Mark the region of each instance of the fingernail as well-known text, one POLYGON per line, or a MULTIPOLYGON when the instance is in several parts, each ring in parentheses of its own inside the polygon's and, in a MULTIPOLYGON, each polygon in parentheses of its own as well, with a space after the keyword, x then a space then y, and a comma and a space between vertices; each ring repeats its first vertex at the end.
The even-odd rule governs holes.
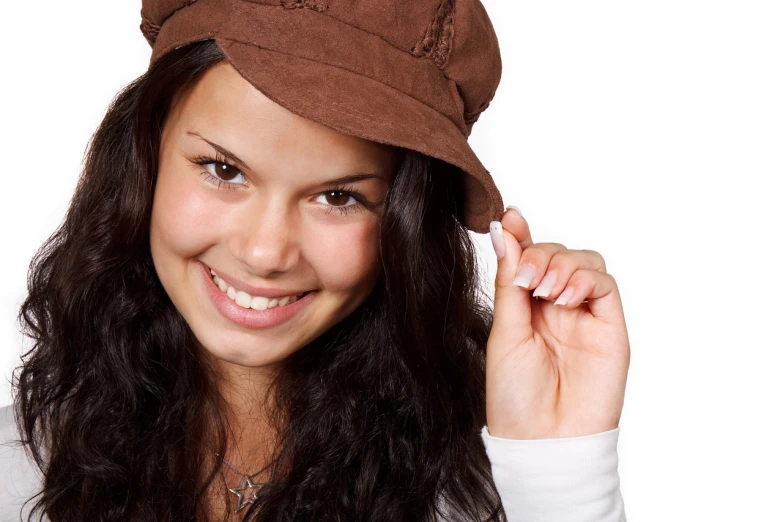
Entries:
POLYGON ((535 276, 536 268, 534 265, 527 263, 522 265, 515 278, 512 282, 512 285, 521 286, 519 287, 528 288, 533 277, 535 276))
POLYGON ((556 274, 552 272, 549 272, 537 287, 533 294, 534 297, 547 297, 551 291, 556 281, 556 274))
POLYGON ((506 207, 506 210, 512 209, 518 213, 520 217, 522 217, 522 213, 520 209, 518 207, 511 205, 510 205, 506 207))
POLYGON ((562 293, 554 303, 554 305, 565 305, 572 296, 574 292, 574 287, 569 287, 562 293))
POLYGON ((505 246, 503 236, 503 229, 501 223, 498 221, 490 221, 490 235, 492 243, 498 259, 502 258, 505 254, 505 246))

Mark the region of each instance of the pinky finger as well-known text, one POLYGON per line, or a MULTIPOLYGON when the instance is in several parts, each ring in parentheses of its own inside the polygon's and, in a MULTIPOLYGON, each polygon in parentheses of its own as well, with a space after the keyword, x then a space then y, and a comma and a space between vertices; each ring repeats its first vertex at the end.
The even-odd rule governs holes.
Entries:
POLYGON ((618 310, 622 310, 618 289, 615 279, 610 274, 591 269, 579 269, 572 274, 565 288, 554 304, 567 308, 572 308, 587 303, 593 315, 597 317, 614 318, 617 314, 618 310))
MULTIPOLYGON (((554 302, 553 304, 557 306, 562 306, 563 308, 567 308, 571 306, 575 306, 577 298, 575 293, 576 289, 572 286, 567 286, 566 288, 554 302)), ((590 302, 586 299, 583 299, 579 304, 587 304, 590 302)))

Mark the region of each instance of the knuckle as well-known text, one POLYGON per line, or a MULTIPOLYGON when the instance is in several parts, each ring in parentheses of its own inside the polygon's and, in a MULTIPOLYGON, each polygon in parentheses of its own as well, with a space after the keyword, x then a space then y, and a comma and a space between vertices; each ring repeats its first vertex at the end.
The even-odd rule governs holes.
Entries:
POLYGON ((565 250, 564 246, 558 243, 535 243, 524 250, 523 256, 530 256, 531 259, 543 260, 547 260, 547 261, 565 250))
POLYGON ((573 271, 579 264, 578 259, 573 255, 575 251, 567 250, 562 250, 555 252, 552 256, 550 263, 550 269, 561 270, 569 270, 573 271))
POLYGON ((563 252, 567 251, 567 247, 560 243, 548 242, 550 243, 539 243, 544 249, 544 250, 553 255, 563 252))
POLYGON ((521 264, 530 263, 535 264, 540 270, 550 255, 541 244, 534 244, 524 250, 521 256, 521 264))
POLYGON ((604 257, 598 252, 594 250, 586 249, 582 251, 586 253, 591 256, 592 256, 597 259, 599 264, 602 268, 606 268, 606 262, 604 257))

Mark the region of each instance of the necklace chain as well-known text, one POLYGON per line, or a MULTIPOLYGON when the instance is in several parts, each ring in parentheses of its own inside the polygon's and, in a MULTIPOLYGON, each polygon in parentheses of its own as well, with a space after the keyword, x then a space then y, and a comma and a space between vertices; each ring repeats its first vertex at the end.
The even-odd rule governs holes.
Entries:
POLYGON ((240 471, 223 458, 221 457, 219 453, 214 451, 214 448, 209 445, 211 450, 216 456, 220 457, 224 464, 225 464, 233 471, 242 477, 247 476, 251 479, 266 469, 266 466, 263 468, 252 474, 246 474, 240 471))
MULTIPOLYGON (((221 458, 221 459, 229 468, 240 476, 242 477, 247 476, 250 478, 254 477, 263 471, 263 470, 267 468, 265 467, 252 474, 248 475, 244 473, 243 473, 233 466, 228 462, 225 459, 221 458)), ((219 453, 215 452, 216 456, 220 457, 219 453)))

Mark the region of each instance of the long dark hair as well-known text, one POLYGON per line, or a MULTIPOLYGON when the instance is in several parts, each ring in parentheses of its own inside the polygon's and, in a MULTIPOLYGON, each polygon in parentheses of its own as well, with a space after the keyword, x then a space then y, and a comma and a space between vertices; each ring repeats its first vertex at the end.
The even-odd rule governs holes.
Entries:
MULTIPOLYGON (((149 243, 150 220, 162 128, 174 96, 190 86, 210 67, 224 59, 213 40, 206 40, 173 50, 117 95, 89 144, 82 174, 64 220, 33 257, 28 275, 27 290, 18 318, 24 334, 35 342, 13 374, 14 411, 26 449, 45 475, 29 519, 45 513, 51 521, 207 520, 203 496, 219 473, 228 443, 215 375, 196 348, 198 341, 161 286, 152 262, 149 243), (212 455, 212 472, 205 479, 203 468, 209 426, 218 426, 218 456, 212 455)), ((291 354, 275 382, 273 397, 281 443, 275 449, 271 477, 244 520, 269 521, 363 521, 506 520, 479 432, 485 423, 485 354, 493 314, 482 288, 474 246, 462 219, 462 192, 454 166, 408 149, 399 149, 402 158, 388 194, 380 226, 380 276, 371 294, 353 313, 308 345, 291 354)))

